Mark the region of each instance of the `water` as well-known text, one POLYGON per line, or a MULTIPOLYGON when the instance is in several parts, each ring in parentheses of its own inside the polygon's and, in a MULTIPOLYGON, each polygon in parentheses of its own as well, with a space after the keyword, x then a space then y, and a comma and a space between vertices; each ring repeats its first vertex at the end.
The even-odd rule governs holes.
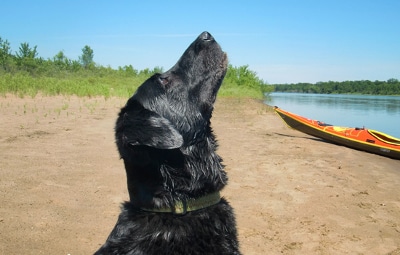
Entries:
POLYGON ((278 107, 288 111, 302 116, 338 126, 355 127, 363 127, 380 131, 395 137, 400 138, 400 96, 383 96, 361 95, 335 95, 313 94, 291 93, 272 93, 265 102, 266 104, 278 107))

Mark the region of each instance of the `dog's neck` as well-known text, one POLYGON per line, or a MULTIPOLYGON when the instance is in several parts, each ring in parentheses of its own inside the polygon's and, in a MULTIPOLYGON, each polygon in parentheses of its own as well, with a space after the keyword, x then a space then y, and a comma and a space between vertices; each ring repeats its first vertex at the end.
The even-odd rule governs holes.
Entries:
POLYGON ((179 200, 175 201, 173 206, 168 206, 157 208, 141 208, 142 210, 150 212, 159 213, 169 213, 181 215, 185 214, 189 212, 200 210, 211 206, 216 204, 220 202, 221 198, 220 194, 219 192, 216 192, 203 196, 196 199, 183 200, 179 200))

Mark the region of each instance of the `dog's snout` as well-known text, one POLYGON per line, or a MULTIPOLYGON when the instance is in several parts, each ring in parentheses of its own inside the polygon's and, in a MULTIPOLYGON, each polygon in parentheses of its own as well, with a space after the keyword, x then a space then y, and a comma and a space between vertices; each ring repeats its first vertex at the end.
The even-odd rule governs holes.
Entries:
POLYGON ((208 32, 204 31, 206 32, 203 32, 200 36, 201 39, 205 41, 210 41, 214 40, 213 36, 208 32))

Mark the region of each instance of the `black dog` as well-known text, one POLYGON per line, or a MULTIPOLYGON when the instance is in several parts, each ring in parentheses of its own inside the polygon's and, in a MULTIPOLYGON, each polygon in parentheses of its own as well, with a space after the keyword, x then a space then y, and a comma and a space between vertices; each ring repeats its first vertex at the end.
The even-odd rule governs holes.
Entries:
POLYGON ((210 125, 210 121, 216 96, 227 69, 227 57, 213 37, 207 32, 203 32, 189 47, 174 67, 162 74, 156 74, 143 83, 121 111, 116 123, 116 143, 125 165, 130 201, 125 203, 116 225, 105 243, 95 254, 219 254, 240 254, 234 215, 231 207, 224 198, 220 198, 219 191, 227 184, 227 176, 223 169, 222 160, 216 153, 217 145, 210 125))

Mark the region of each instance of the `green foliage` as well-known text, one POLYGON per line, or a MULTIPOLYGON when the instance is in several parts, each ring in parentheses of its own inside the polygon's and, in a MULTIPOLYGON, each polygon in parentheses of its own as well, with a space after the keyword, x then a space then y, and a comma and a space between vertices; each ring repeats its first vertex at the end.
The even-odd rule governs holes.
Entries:
POLYGON ((1 67, 3 70, 7 70, 8 62, 10 61, 12 54, 11 56, 11 51, 10 44, 7 40, 5 41, 4 42, 0 36, 0 63, 1 67))
POLYGON ((86 44, 82 50, 82 54, 79 58, 80 61, 82 65, 85 69, 89 68, 93 68, 94 67, 94 63, 93 59, 94 57, 94 53, 92 49, 87 45, 86 44))
POLYGON ((28 43, 24 42, 26 43, 21 43, 21 45, 19 48, 19 52, 16 53, 16 56, 17 60, 25 59, 27 58, 31 59, 35 59, 36 58, 38 53, 37 52, 37 46, 33 46, 35 47, 32 49, 30 48, 29 43, 28 43))
POLYGON ((249 70, 247 65, 238 67, 234 67, 229 64, 228 69, 219 94, 221 96, 227 96, 236 97, 241 96, 257 98, 262 98, 266 94, 272 91, 270 87, 260 79, 254 71, 249 70))
POLYGON ((368 80, 336 82, 332 81, 324 82, 318 82, 315 84, 308 83, 286 84, 279 84, 271 85, 275 92, 292 92, 305 93, 328 94, 362 94, 385 95, 400 95, 400 81, 396 79, 392 78, 386 81, 375 81, 373 82, 368 80))
MULTIPOLYGON (((164 69, 158 66, 152 69, 137 70, 131 65, 120 67, 116 70, 109 67, 97 66, 93 60, 94 52, 87 44, 82 50, 82 54, 78 60, 71 60, 65 55, 63 51, 59 51, 52 59, 48 59, 38 58, 37 46, 31 48, 28 43, 22 43, 15 55, 12 55, 8 41, 4 41, 0 38, 0 89, 0 94, 4 95, 10 93, 18 95, 22 97, 26 95, 33 97, 39 93, 46 95, 74 95, 82 96, 127 97, 131 96, 140 84, 155 73, 162 73, 164 69)), ((270 92, 271 87, 258 78, 255 72, 248 69, 248 66, 234 67, 229 64, 226 76, 218 96, 262 98, 264 94, 270 92)))
POLYGON ((15 58, 17 65, 18 66, 20 70, 24 70, 30 72, 31 72, 36 69, 40 60, 41 59, 37 59, 38 52, 37 51, 37 45, 32 48, 30 48, 29 43, 24 42, 26 43, 21 43, 20 47, 18 52, 16 52, 15 58))

